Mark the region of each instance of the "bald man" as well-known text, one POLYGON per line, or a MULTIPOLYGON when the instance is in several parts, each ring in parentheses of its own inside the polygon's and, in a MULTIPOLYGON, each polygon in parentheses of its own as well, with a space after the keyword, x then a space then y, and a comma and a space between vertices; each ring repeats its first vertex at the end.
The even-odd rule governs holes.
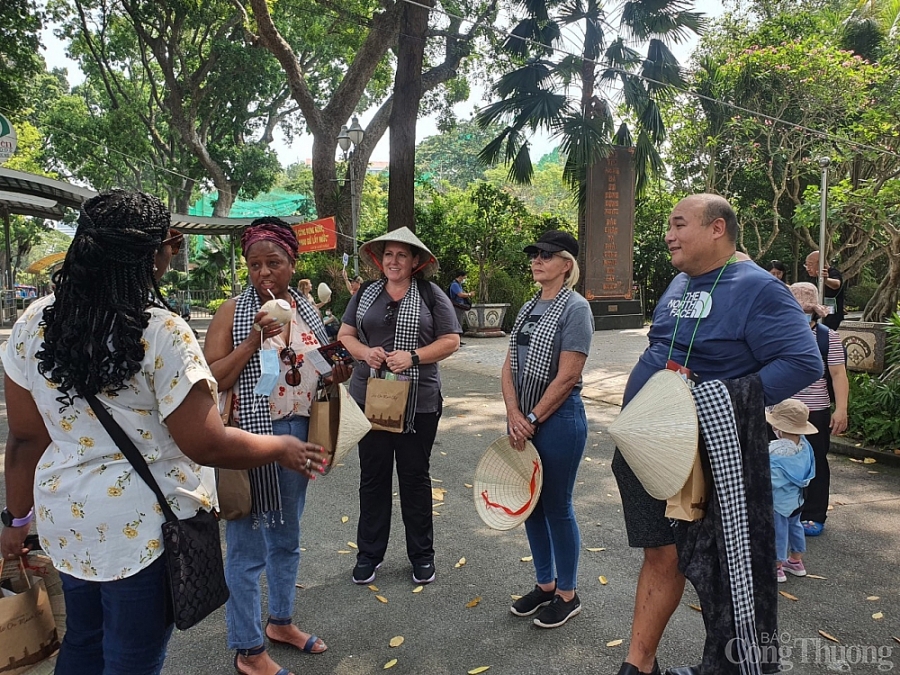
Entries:
MULTIPOLYGON (((785 285, 756 264, 736 264, 737 219, 731 205, 719 195, 699 194, 682 199, 671 212, 665 239, 673 266, 680 272, 666 290, 655 309, 648 345, 628 379, 623 404, 627 404, 654 373, 667 367, 669 359, 691 370, 697 381, 732 380, 759 373, 766 405, 773 405, 791 396, 822 376, 822 360, 804 314, 785 285)), ((650 497, 620 453, 616 450, 612 466, 620 491, 629 545, 645 551, 637 586, 629 653, 618 675, 660 674, 655 655, 667 623, 680 601, 686 580, 679 568, 672 523, 665 516, 666 502, 650 497)), ((699 665, 667 669, 669 675, 699 675, 699 665)), ((737 665, 727 662, 722 654, 715 672, 728 672, 737 665)))
POLYGON ((831 309, 831 313, 823 319, 822 323, 832 330, 837 331, 844 317, 844 287, 842 274, 837 268, 820 263, 820 253, 817 249, 808 255, 805 262, 806 270, 809 276, 815 279, 816 286, 820 277, 824 278, 824 287, 825 305, 831 309))

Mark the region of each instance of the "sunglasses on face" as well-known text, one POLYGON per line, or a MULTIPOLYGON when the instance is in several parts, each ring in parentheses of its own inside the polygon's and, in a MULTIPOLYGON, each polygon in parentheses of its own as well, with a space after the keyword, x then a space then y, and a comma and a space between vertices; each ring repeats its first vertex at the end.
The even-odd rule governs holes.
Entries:
POLYGON ((179 252, 184 240, 182 233, 176 233, 172 234, 170 230, 170 235, 167 239, 163 240, 162 245, 170 245, 173 255, 177 255, 179 252))
MULTIPOLYGON (((298 363, 298 357, 296 352, 289 346, 282 349, 279 355, 280 359, 285 365, 289 366, 289 369, 285 375, 285 382, 289 385, 293 387, 299 386, 302 380, 302 375, 298 363)), ((302 365, 302 357, 299 364, 302 365)))
POLYGON ((533 251, 528 253, 529 260, 533 261, 538 258, 544 261, 547 261, 553 258, 555 254, 554 252, 540 250, 538 251, 533 251))
POLYGON ((383 318, 383 322, 386 326, 393 322, 395 312, 399 306, 399 301, 392 301, 387 304, 387 311, 383 318))

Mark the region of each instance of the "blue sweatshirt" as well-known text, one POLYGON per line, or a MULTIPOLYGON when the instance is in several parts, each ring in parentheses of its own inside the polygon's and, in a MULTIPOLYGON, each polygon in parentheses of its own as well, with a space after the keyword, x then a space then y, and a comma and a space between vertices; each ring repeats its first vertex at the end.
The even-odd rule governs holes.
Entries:
POLYGON ((770 463, 774 510, 781 515, 787 517, 803 504, 802 488, 806 488, 815 476, 815 462, 812 448, 805 436, 801 436, 799 450, 790 455, 778 454, 778 448, 785 448, 789 446, 792 450, 798 447, 791 441, 786 439, 779 439, 770 442, 770 463))

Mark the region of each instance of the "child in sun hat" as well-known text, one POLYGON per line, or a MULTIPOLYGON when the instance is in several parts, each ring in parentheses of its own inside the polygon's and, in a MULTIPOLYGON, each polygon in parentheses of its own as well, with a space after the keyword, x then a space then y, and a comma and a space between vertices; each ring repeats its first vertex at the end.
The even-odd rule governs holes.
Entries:
POLYGON ((816 428, 808 422, 809 410, 805 403, 794 399, 788 399, 772 407, 766 414, 766 419, 772 427, 777 438, 769 443, 769 450, 773 498, 776 552, 776 574, 778 582, 786 582, 785 570, 795 576, 806 576, 806 571, 801 558, 806 549, 804 530, 799 518, 804 499, 804 490, 815 476, 815 463, 812 448, 803 434, 816 433, 816 428))

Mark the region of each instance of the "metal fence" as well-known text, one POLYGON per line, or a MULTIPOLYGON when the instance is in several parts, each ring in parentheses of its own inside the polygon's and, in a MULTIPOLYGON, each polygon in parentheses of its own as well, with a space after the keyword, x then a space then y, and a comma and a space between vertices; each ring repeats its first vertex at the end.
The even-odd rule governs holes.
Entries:
POLYGON ((0 325, 12 325, 16 320, 18 315, 17 304, 16 291, 9 289, 0 289, 0 325))
POLYGON ((174 291, 167 296, 167 300, 172 308, 179 313, 184 314, 189 307, 191 316, 201 318, 211 316, 214 312, 210 310, 210 304, 216 300, 225 300, 232 296, 218 289, 211 290, 200 290, 174 291))

